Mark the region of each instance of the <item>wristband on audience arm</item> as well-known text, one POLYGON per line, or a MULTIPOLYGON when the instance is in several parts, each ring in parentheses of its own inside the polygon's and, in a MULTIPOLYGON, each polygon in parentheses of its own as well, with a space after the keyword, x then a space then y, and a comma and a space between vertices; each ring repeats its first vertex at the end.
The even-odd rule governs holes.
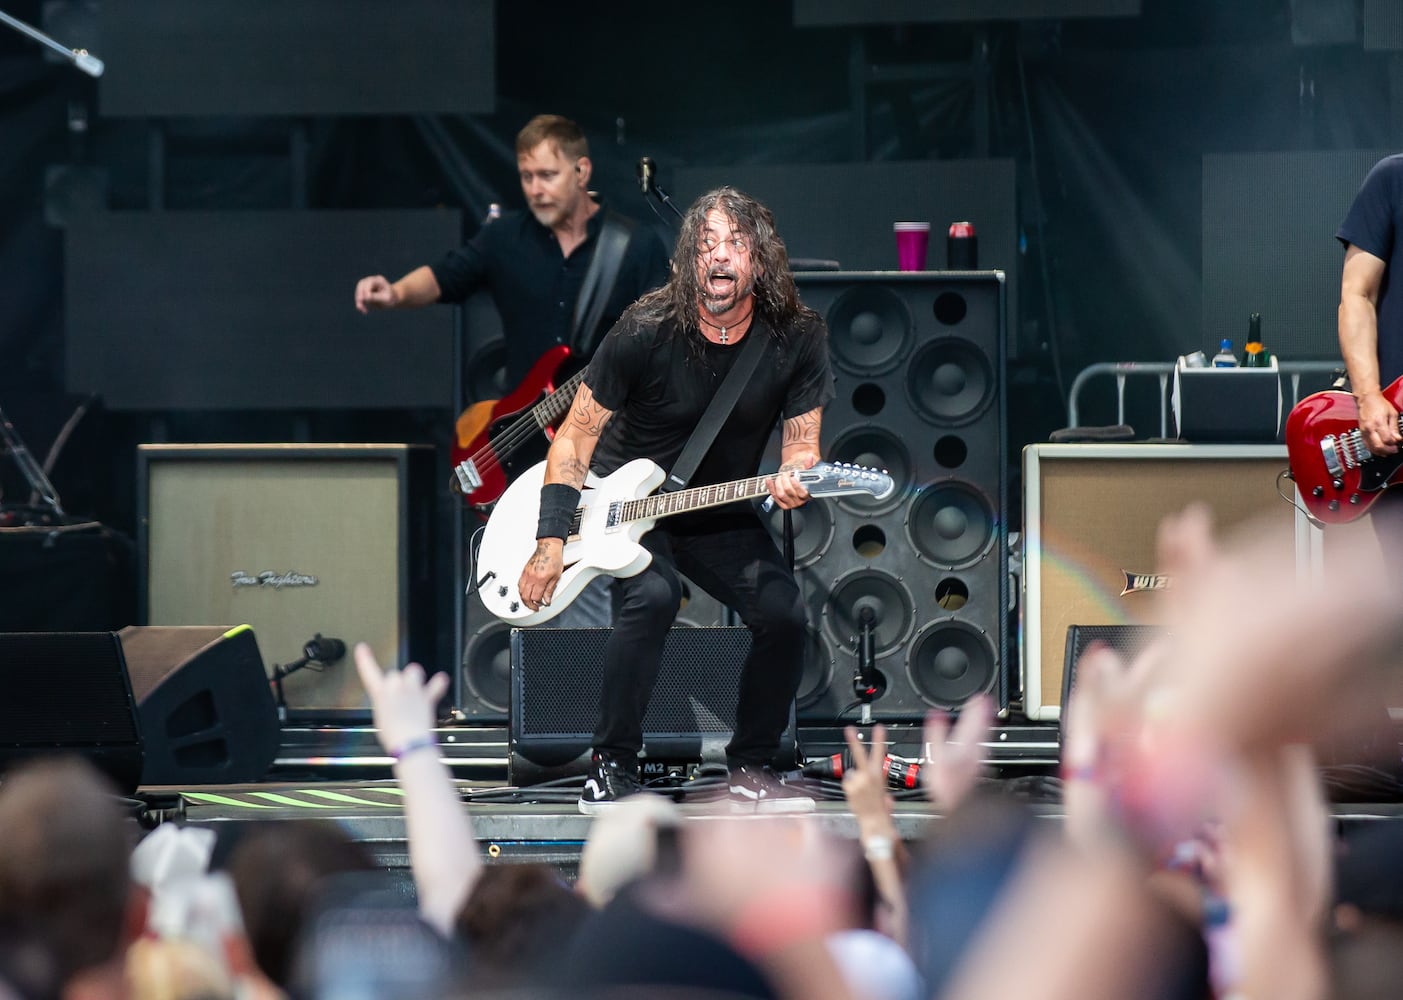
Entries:
POLYGON ((581 494, 579 490, 566 484, 546 483, 541 488, 537 533, 537 539, 550 537, 564 540, 568 538, 573 520, 578 507, 581 494))
POLYGON ((397 762, 413 752, 423 749, 432 748, 437 748, 437 739, 429 733, 406 740, 403 744, 389 750, 389 755, 397 762))

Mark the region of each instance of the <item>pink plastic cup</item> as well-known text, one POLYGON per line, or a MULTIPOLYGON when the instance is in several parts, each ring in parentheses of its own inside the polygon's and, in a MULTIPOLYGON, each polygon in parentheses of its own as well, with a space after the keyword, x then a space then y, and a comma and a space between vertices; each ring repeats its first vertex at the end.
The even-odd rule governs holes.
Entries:
POLYGON ((899 270, 904 271, 925 271, 930 230, 930 222, 894 222, 893 228, 897 245, 899 270))

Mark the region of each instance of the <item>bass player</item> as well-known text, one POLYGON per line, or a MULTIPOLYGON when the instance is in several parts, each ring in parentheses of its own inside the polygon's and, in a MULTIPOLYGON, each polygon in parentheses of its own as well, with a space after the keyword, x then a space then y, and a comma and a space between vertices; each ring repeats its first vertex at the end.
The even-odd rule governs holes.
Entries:
MULTIPOLYGON (((543 354, 565 344, 582 364, 599 333, 610 328, 630 303, 667 279, 667 254, 656 233, 594 200, 588 187, 592 172, 587 139, 578 124, 558 115, 539 115, 518 133, 515 145, 520 182, 528 210, 509 212, 485 227, 464 246, 391 282, 381 274, 364 277, 356 284, 354 300, 357 311, 421 307, 435 302, 460 303, 479 288, 487 287, 502 319, 507 360, 506 374, 509 385, 520 384, 543 354)), ((601 586, 570 610, 561 625, 608 625, 608 590, 601 586)))

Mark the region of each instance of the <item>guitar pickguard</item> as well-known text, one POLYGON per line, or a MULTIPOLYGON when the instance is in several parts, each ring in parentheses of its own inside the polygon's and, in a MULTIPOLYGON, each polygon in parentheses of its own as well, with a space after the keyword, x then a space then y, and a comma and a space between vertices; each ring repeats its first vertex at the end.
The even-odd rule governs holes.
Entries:
POLYGON ((1403 466, 1403 452, 1388 456, 1376 456, 1359 467, 1359 491, 1364 492, 1378 492, 1388 487, 1397 471, 1403 466))

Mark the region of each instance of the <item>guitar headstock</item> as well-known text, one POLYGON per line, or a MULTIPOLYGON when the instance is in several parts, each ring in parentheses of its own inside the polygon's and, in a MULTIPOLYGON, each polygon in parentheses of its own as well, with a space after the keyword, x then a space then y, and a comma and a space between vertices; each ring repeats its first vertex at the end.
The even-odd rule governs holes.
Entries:
POLYGON ((895 482, 887 471, 848 463, 836 463, 820 462, 811 468, 797 472, 797 477, 812 496, 823 496, 865 493, 878 500, 887 499, 896 488, 895 482))

